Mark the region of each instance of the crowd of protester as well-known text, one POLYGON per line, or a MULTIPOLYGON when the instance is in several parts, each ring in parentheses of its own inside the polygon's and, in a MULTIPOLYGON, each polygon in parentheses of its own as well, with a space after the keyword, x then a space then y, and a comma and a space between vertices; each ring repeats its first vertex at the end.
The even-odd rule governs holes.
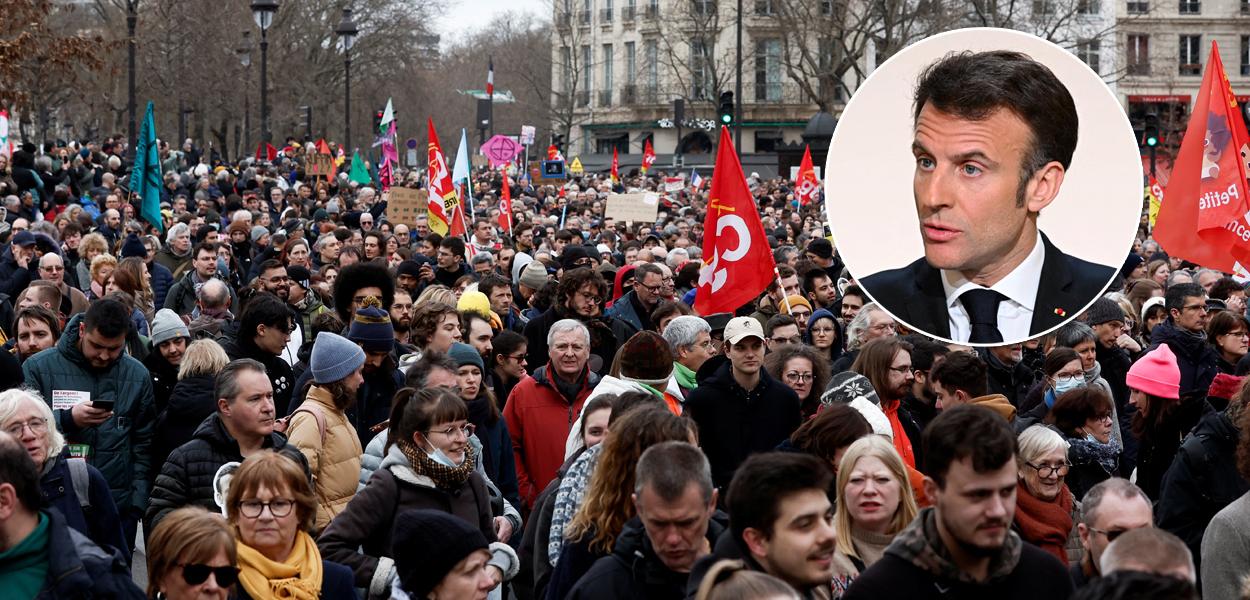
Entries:
MULTIPOLYGON (((1143 230, 1110 289, 1073 322, 1030 342, 991 348, 952 346, 909 332, 861 291, 826 235, 821 201, 799 206, 789 180, 748 177, 778 268, 776 282, 736 312, 701 315, 694 310, 708 190, 691 186, 664 195, 656 223, 621 223, 604 215, 609 192, 663 189, 663 174, 589 175, 555 186, 477 169, 466 236, 439 236, 424 216, 409 223, 388 220, 388 193, 338 177, 310 177, 293 142, 277 161, 224 163, 187 142, 181 151, 162 145, 161 227, 139 219, 118 142, 23 147, 0 163, 0 193, 7 215, 0 225, 0 432, 0 590, 21 598, 834 598, 1198 598, 1250 598, 1250 437, 1247 296, 1241 281, 1167 257, 1143 230), (133 561, 146 556, 146 591, 132 582, 133 561), (511 185, 512 214, 500 220, 500 186, 511 185)), ((421 186, 421 173, 399 172, 400 184, 421 186)))

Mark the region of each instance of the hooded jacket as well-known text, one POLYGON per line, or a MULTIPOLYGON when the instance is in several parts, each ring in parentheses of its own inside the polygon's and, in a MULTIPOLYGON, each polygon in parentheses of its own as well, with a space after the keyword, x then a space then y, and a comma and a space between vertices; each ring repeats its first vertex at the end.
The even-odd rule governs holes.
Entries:
POLYGON ((98 546, 85 536, 67 525, 63 516, 53 509, 41 513, 48 519, 47 572, 45 583, 35 600, 77 600, 82 599, 143 600, 145 595, 134 582, 126 562, 118 552, 98 546))
MULTIPOLYGON (((573 600, 618 598, 622 599, 645 598, 652 600, 680 600, 684 598, 689 573, 674 572, 668 568, 656 554, 643 525, 637 516, 626 523, 610 555, 600 559, 579 579, 566 598, 573 600)), ((717 511, 709 521, 705 538, 711 547, 727 528, 727 516, 717 511)))
POLYGON ((1065 565, 1053 556, 1030 544, 1024 543, 1014 531, 1009 531, 1002 549, 991 560, 986 581, 977 581, 956 566, 938 534, 936 508, 926 508, 900 533, 886 550, 884 556, 856 578, 844 596, 844 600, 894 598, 921 599, 927 598, 1064 600, 1072 595, 1073 587, 1065 565))
POLYGON ((98 426, 81 429, 74 422, 69 409, 54 409, 56 424, 69 444, 84 444, 90 447, 89 462, 98 469, 108 481, 119 515, 142 514, 148 503, 151 462, 151 443, 155 418, 152 386, 149 373, 138 360, 124 354, 102 371, 93 368, 79 347, 79 327, 84 315, 77 315, 71 319, 56 346, 28 358, 21 368, 27 384, 55 406, 58 392, 85 394, 92 400, 114 400, 113 417, 98 426))
POLYGON ((214 396, 215 375, 191 375, 175 384, 169 403, 158 415, 153 440, 153 475, 157 474, 175 449, 194 438, 195 434, 205 419, 215 414, 217 410, 217 400, 214 396))
POLYGON ((971 399, 970 404, 987 408, 993 411, 1001 416, 1010 423, 1015 419, 1016 409, 1011 403, 1005 395, 1001 394, 990 394, 990 395, 978 397, 971 399))
POLYGON ((309 391, 302 407, 306 406, 308 411, 319 411, 324 419, 325 430, 323 437, 317 417, 307 412, 294 411, 287 431, 288 443, 302 452, 308 463, 317 497, 317 511, 314 527, 317 531, 324 529, 334 517, 343 511, 356 491, 363 449, 356 430, 343 411, 337 409, 330 392, 325 388, 314 385, 309 391))
POLYGON ((536 496, 555 476, 564 459, 565 442, 569 431, 580 414, 586 400, 599 380, 598 376, 584 368, 578 393, 572 401, 564 396, 551 379, 549 364, 538 368, 532 375, 526 377, 513 388, 503 412, 514 450, 518 485, 521 500, 527 507, 531 506, 536 496))
MULTIPOLYGON (((192 439, 174 450, 163 465, 153 487, 151 501, 146 515, 145 530, 150 532, 169 512, 187 505, 197 505, 214 512, 221 511, 214 498, 213 480, 219 467, 229 462, 240 462, 244 460, 237 441, 228 431, 219 414, 215 412, 199 424, 192 439)), ((307 462, 302 454, 288 444, 283 434, 273 432, 263 441, 262 448, 277 450, 297 461, 307 473, 308 467, 307 462)))
POLYGON ((1154 350, 1161 344, 1167 344, 1176 357, 1181 376, 1179 392, 1182 396, 1199 393, 1204 396, 1218 371, 1219 357, 1212 346, 1206 341, 1205 336, 1194 335, 1176 326, 1171 317, 1155 326, 1151 333, 1151 345, 1146 352, 1154 350))

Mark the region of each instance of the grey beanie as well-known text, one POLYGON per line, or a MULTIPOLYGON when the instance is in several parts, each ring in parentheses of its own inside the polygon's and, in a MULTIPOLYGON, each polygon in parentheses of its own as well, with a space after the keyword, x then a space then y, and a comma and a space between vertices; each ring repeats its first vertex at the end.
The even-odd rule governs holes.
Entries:
POLYGON ((540 261, 533 261, 524 268, 519 279, 518 283, 535 290, 541 289, 548 281, 548 277, 547 270, 540 261))
POLYGON ((514 257, 510 274, 512 283, 518 282, 523 271, 534 259, 529 254, 522 252, 518 252, 514 257))
POLYGON ((156 313, 150 328, 150 339, 153 347, 170 340, 181 337, 190 338, 189 329, 180 316, 173 310, 162 308, 156 313))
POLYGON ((342 380, 350 375, 364 364, 366 356, 363 350, 355 343, 343 337, 333 333, 322 331, 315 338, 310 360, 310 369, 313 375, 313 379, 316 384, 324 384, 342 380))
POLYGON ((250 232, 250 238, 252 242, 256 242, 260 239, 265 235, 269 234, 269 232, 265 227, 257 225, 258 226, 253 226, 250 232))

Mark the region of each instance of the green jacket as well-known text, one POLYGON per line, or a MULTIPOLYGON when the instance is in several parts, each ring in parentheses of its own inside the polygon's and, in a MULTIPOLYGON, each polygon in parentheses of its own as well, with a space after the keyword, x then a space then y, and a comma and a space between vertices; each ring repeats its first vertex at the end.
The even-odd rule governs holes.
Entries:
POLYGON ((140 515, 146 508, 150 492, 149 475, 151 468, 150 446, 155 418, 152 384, 147 369, 135 358, 125 355, 102 372, 93 369, 79 348, 79 325, 84 318, 80 313, 71 319, 57 345, 26 360, 23 369, 26 384, 41 393, 46 401, 52 405, 55 391, 87 392, 92 400, 103 398, 115 400, 114 416, 99 426, 81 429, 73 422, 70 410, 54 410, 57 425, 69 444, 86 444, 92 449, 88 461, 101 472, 109 484, 111 493, 121 515, 132 514, 126 509, 136 509, 140 515))

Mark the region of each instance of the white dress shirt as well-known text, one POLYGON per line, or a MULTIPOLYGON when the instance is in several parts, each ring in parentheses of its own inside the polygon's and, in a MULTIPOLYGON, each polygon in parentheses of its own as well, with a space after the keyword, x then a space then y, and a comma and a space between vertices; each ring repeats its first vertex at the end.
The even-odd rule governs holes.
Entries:
MULTIPOLYGON (((1045 257, 1044 245, 1035 230, 1033 248, 1022 263, 990 288, 1006 297, 998 306, 998 328, 1005 342, 1025 340, 1030 337, 1035 302, 1045 257)), ((960 342, 967 342, 971 334, 971 326, 968 313, 959 299, 965 291, 988 288, 967 280, 959 271, 941 270, 941 276, 949 315, 950 339, 960 342)))

